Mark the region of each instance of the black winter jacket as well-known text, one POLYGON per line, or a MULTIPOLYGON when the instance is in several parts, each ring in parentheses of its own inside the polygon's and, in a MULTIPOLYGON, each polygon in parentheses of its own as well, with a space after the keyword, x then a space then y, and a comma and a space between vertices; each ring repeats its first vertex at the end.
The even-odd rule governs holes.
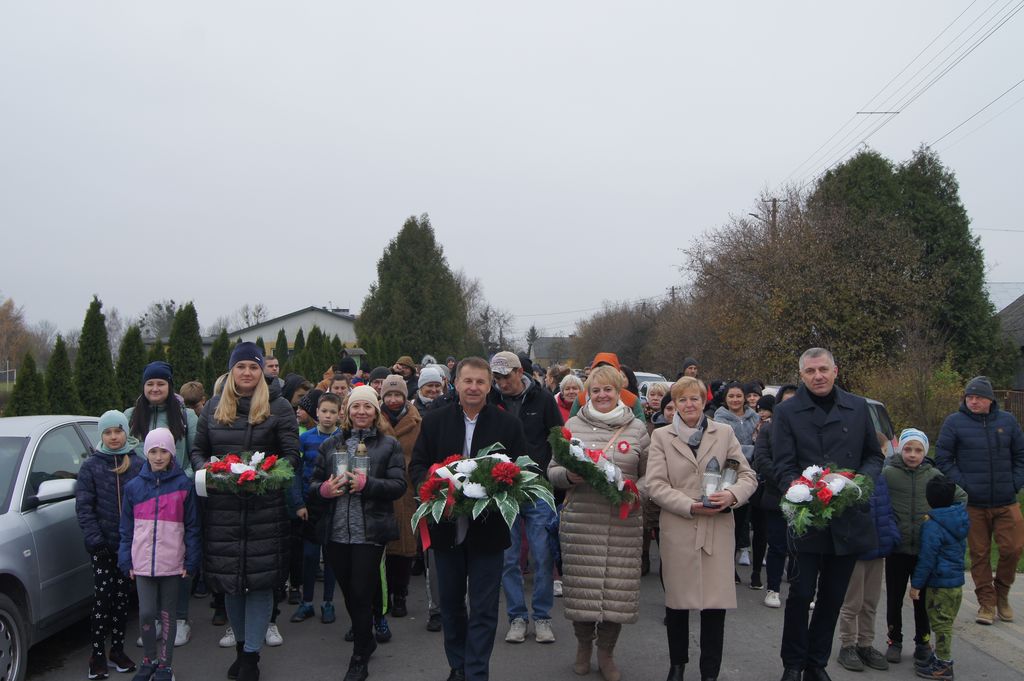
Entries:
MULTIPOLYGON (((884 460, 866 400, 835 387, 835 406, 827 413, 814 403, 806 386, 802 384, 793 397, 776 406, 773 416, 771 443, 775 472, 780 487, 788 488, 790 482, 799 477, 805 468, 812 465, 829 466, 852 470, 875 479, 879 476, 884 460)), ((810 529, 807 534, 795 540, 797 550, 813 553, 844 555, 865 553, 878 546, 870 507, 865 504, 850 507, 824 530, 810 529)))
POLYGON ((751 464, 761 480, 761 493, 758 500, 752 501, 759 509, 781 513, 780 504, 784 492, 781 487, 776 476, 772 454, 771 441, 772 422, 770 421, 761 426, 754 444, 754 452, 751 464))
POLYGON ((335 468, 336 450, 340 449, 343 456, 348 456, 344 445, 351 435, 351 431, 339 431, 321 443, 307 494, 308 507, 319 514, 316 525, 317 541, 325 545, 332 536, 335 510, 338 503, 361 503, 366 541, 375 544, 384 544, 399 538, 399 531, 394 511, 394 501, 402 497, 407 489, 404 454, 398 440, 388 435, 381 435, 375 431, 363 441, 367 448, 369 463, 366 484, 359 495, 344 494, 340 497, 325 498, 320 495, 320 488, 323 482, 330 478, 335 468))
POLYGON ((1017 492, 1024 487, 1024 434, 1012 413, 1001 410, 994 401, 988 414, 972 414, 963 402, 959 410, 947 417, 942 426, 936 445, 935 465, 968 493, 969 506, 992 508, 1015 504, 1017 492))
MULTIPOLYGON (((553 396, 538 382, 533 380, 523 396, 518 417, 522 423, 529 455, 538 465, 543 473, 545 473, 552 457, 551 444, 547 441, 552 427, 565 425, 562 415, 553 396)), ((504 407, 505 399, 498 390, 495 404, 504 407)))
MULTIPOLYGON (((432 464, 441 462, 450 456, 463 453, 466 430, 464 412, 459 403, 453 404, 425 413, 409 466, 409 475, 417 489, 422 485, 432 464)), ((498 442, 504 445, 507 455, 513 460, 528 453, 522 425, 518 419, 495 405, 487 404, 478 415, 471 444, 471 454, 474 455, 482 449, 498 442)), ((509 529, 500 513, 486 512, 470 522, 464 545, 468 550, 492 552, 505 550, 510 544, 509 529)), ((429 524, 432 548, 449 551, 457 546, 456 521, 443 521, 429 524)))
POLYGON ((82 531, 86 550, 92 555, 106 548, 116 556, 120 542, 120 518, 125 485, 140 473, 142 461, 133 451, 123 455, 108 454, 94 449, 90 456, 82 463, 78 474, 76 488, 76 515, 82 531), (122 456, 129 456, 132 464, 124 474, 117 474, 112 471, 122 462, 122 456))
MULTIPOLYGON (((229 594, 241 594, 248 590, 272 589, 284 584, 288 571, 290 524, 283 490, 260 495, 225 493, 211 490, 203 508, 204 570, 206 581, 213 591, 229 594)), ((246 451, 259 451, 284 457, 299 473, 300 448, 295 413, 289 402, 280 396, 280 389, 274 384, 270 388, 271 415, 260 424, 250 425, 247 420, 251 398, 240 397, 235 421, 229 425, 220 424, 213 417, 221 396, 215 397, 207 403, 200 418, 191 458, 194 469, 199 470, 211 457, 246 451)))

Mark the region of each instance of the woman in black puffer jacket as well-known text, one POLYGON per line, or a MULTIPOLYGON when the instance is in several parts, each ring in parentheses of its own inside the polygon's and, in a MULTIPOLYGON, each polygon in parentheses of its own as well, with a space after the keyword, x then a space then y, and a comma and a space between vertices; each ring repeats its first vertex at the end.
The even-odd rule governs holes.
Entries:
MULTIPOLYGON (((229 620, 236 637, 237 658, 228 673, 240 681, 251 681, 259 677, 259 655, 274 606, 274 589, 286 579, 288 564, 289 519, 284 492, 279 490, 260 495, 223 493, 210 490, 203 512, 205 580, 214 592, 224 593, 229 620)), ((246 451, 273 454, 286 459, 296 469, 300 450, 295 412, 276 386, 269 388, 263 377, 264 356, 257 346, 249 342, 236 345, 229 362, 229 371, 222 393, 207 403, 200 418, 191 455, 192 466, 197 471, 213 457, 246 451)))
POLYGON ((316 525, 320 540, 326 547, 326 555, 341 587, 353 626, 354 647, 345 681, 361 681, 368 676, 367 662, 376 646, 373 633, 372 601, 378 589, 381 562, 386 544, 398 538, 399 532, 393 503, 403 496, 407 488, 404 453, 398 440, 383 433, 390 428, 381 414, 377 393, 370 386, 358 386, 348 396, 342 430, 321 444, 308 493, 309 508, 321 511, 316 525), (337 475, 339 463, 360 460, 366 467, 365 474, 351 466, 344 475, 337 475))

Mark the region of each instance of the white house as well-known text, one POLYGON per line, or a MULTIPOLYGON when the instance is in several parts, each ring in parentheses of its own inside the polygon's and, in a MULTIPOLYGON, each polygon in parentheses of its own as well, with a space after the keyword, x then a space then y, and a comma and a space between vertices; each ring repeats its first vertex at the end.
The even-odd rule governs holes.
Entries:
POLYGON ((289 343, 293 344, 298 331, 302 329, 304 336, 308 336, 314 325, 319 327, 328 339, 332 339, 336 334, 344 345, 356 342, 356 335, 354 326, 355 318, 347 309, 336 308, 332 309, 312 306, 273 318, 247 328, 229 332, 231 340, 255 341, 259 337, 263 338, 268 354, 279 354, 272 352, 279 332, 283 327, 289 343))

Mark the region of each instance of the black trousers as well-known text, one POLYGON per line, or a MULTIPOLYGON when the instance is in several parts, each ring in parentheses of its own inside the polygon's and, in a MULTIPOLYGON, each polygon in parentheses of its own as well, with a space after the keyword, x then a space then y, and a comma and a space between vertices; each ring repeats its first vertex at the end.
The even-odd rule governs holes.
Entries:
MULTIPOLYGON (((887 612, 886 616, 889 642, 896 645, 902 645, 903 638, 902 627, 902 609, 908 583, 917 563, 917 555, 894 553, 885 558, 885 574, 887 601, 887 612)), ((930 641, 930 626, 925 605, 924 595, 919 599, 913 602, 915 632, 914 641, 919 645, 930 641)))
POLYGON ((750 521, 750 506, 745 504, 734 509, 733 510, 735 524, 734 527, 735 547, 737 551, 751 547, 750 532, 751 528, 750 521))
POLYGON ((781 647, 781 657, 785 667, 805 668, 810 667, 825 668, 831 655, 833 637, 840 611, 856 561, 856 557, 799 552, 796 555, 796 567, 786 603, 783 636, 781 647), (809 603, 814 599, 817 591, 816 606, 808 624, 809 603))
POLYGON ((467 550, 463 545, 451 550, 434 548, 446 656, 450 668, 464 670, 466 681, 487 681, 489 677, 489 662, 493 647, 498 623, 499 600, 504 558, 504 551, 483 552, 467 550), (466 606, 467 594, 469 602, 468 612, 466 606))
POLYGON ((791 562, 790 570, 792 573, 792 561, 796 559, 790 554, 787 537, 788 528, 784 517, 781 511, 767 511, 762 511, 766 527, 768 548, 767 553, 766 576, 766 589, 777 592, 781 592, 781 584, 786 561, 789 555, 791 562))
POLYGON ((752 530, 752 574, 760 574, 766 555, 768 544, 767 516, 770 512, 763 509, 751 506, 749 512, 750 523, 752 530))
MULTIPOLYGON (((699 660, 700 674, 701 678, 716 678, 720 670, 724 641, 724 627, 726 610, 722 609, 700 610, 700 656, 699 660)), ((689 636, 689 610, 677 610, 666 607, 666 621, 671 665, 687 664, 689 660, 688 652, 689 636)))
POLYGON ((343 544, 331 541, 327 544, 326 554, 343 594, 347 611, 351 619, 354 636, 355 636, 353 654, 365 661, 373 651, 373 599, 378 590, 380 578, 380 565, 384 550, 384 545, 362 544, 343 544))
POLYGON ((392 597, 407 598, 411 577, 412 565, 415 558, 390 554, 385 556, 385 581, 377 579, 377 593, 374 598, 373 613, 376 618, 386 614, 385 610, 390 611, 392 597), (388 599, 384 598, 383 586, 387 587, 388 599))

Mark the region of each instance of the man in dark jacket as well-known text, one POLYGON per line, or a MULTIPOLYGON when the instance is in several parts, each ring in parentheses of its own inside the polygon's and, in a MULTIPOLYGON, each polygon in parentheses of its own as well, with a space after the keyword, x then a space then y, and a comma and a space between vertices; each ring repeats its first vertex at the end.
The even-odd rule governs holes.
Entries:
MULTIPOLYGON (((866 400, 834 386, 838 371, 830 351, 812 347, 800 356, 799 367, 802 383, 795 396, 777 406, 773 416, 771 442, 776 477, 781 487, 786 488, 809 466, 830 466, 852 470, 875 479, 880 473, 884 460, 866 400)), ((781 653, 785 670, 782 681, 828 681, 827 666, 838 616, 858 554, 874 548, 876 539, 869 506, 851 506, 824 530, 811 530, 795 541, 797 554, 796 574, 787 597, 781 653), (808 624, 808 611, 817 590, 816 608, 808 624)))
MULTIPOLYGON (((464 516, 455 520, 430 524, 430 546, 435 551, 446 656, 451 670, 448 681, 486 681, 489 677, 489 661, 495 639, 504 551, 511 544, 508 529, 500 514, 488 513, 473 521, 464 516), (468 592, 469 612, 466 607, 467 581, 472 587, 468 592)), ((493 382, 489 364, 481 358, 471 357, 459 362, 455 386, 459 401, 425 414, 409 465, 409 475, 417 489, 424 482, 432 464, 441 462, 453 454, 472 457, 483 448, 500 442, 513 460, 529 453, 520 420, 486 401, 493 382)))
MULTIPOLYGON (((541 643, 553 643, 555 639, 550 620, 550 613, 553 606, 553 553, 549 542, 550 532, 556 521, 554 510, 544 502, 521 505, 519 516, 511 529, 511 544, 505 553, 502 581, 510 627, 505 639, 508 643, 521 643, 525 640, 529 615, 525 598, 523 574, 520 565, 522 531, 524 524, 529 550, 535 564, 532 595, 531 599, 536 640, 541 643)), ((541 473, 545 473, 552 455, 548 436, 552 428, 565 424, 552 394, 543 389, 542 384, 527 377, 520 357, 508 351, 494 354, 490 364, 502 407, 521 420, 530 456, 537 465, 541 473)))
POLYGON ((979 606, 976 621, 981 624, 992 625, 997 614, 1002 621, 1012 621, 1014 616, 1008 598, 1024 543, 1024 521, 1016 495, 1024 485, 1024 435, 1014 416, 998 407, 991 384, 986 377, 980 376, 969 380, 960 409, 945 419, 936 446, 935 466, 968 493, 967 511, 971 520, 967 539, 972 563, 971 571, 979 606), (989 558, 993 533, 1000 553, 994 583, 989 558))

